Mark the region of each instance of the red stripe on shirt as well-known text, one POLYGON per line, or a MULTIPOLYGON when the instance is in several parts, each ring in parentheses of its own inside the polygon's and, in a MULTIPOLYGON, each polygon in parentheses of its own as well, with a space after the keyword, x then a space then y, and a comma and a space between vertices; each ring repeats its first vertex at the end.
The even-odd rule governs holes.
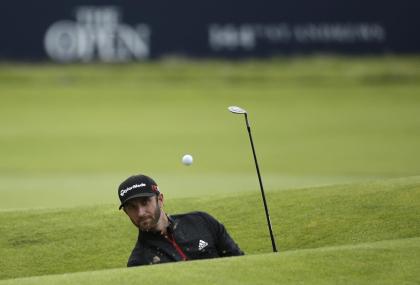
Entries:
POLYGON ((188 260, 187 256, 185 254, 176 242, 172 234, 169 234, 167 237, 167 238, 171 243, 180 255, 183 261, 184 261, 188 260))

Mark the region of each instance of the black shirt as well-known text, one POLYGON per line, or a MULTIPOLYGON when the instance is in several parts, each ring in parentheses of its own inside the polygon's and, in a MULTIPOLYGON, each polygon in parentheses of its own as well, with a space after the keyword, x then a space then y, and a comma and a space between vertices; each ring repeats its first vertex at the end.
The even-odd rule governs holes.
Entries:
POLYGON ((226 231, 225 227, 214 218, 208 214, 203 212, 194 212, 185 214, 168 216, 170 224, 167 230, 167 237, 155 232, 139 232, 139 236, 136 244, 128 260, 127 267, 176 261, 212 258, 230 256, 235 256, 244 254, 226 231))

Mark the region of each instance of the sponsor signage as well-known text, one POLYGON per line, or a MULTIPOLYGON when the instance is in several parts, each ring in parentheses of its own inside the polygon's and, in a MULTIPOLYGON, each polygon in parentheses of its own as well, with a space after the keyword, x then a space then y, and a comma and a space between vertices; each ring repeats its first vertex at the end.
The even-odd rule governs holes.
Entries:
POLYGON ((214 57, 261 57, 292 54, 315 53, 373 54, 390 53, 420 53, 420 40, 417 30, 420 25, 420 18, 416 14, 420 7, 420 2, 412 1, 407 3, 403 1, 392 3, 377 0, 363 1, 294 0, 280 1, 272 0, 258 1, 254 0, 232 1, 227 0, 199 1, 188 0, 170 1, 163 0, 147 1, 101 1, 97 0, 83 1, 73 0, 61 1, 43 0, 30 2, 21 0, 4 2, 0 11, 0 29, 2 40, 0 47, 0 60, 49 60, 59 62, 89 62, 93 61, 114 62, 137 61, 169 56, 214 57))
POLYGON ((75 20, 60 20, 51 24, 47 29, 44 36, 44 48, 47 55, 53 60, 64 62, 73 61, 91 61, 95 59, 107 62, 135 60, 144 59, 149 57, 150 49, 150 27, 146 24, 139 24, 129 25, 123 22, 119 7, 96 6, 82 6, 75 9, 75 20))

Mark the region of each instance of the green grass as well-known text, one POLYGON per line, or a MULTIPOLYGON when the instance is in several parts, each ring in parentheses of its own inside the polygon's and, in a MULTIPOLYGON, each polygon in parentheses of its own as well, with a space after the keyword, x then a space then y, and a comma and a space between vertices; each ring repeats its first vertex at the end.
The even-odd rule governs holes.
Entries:
POLYGON ((234 284, 373 284, 404 284, 419 283, 420 191, 420 115, 420 56, 358 57, 331 57, 315 56, 239 62, 168 60, 136 64, 108 65, 0 64, 0 284, 32 283, 123 284, 165 281, 173 283, 234 284), (128 175, 140 172, 154 176, 166 198, 166 209, 171 213, 199 210, 208 211, 222 221, 248 255, 244 257, 162 265, 132 269, 123 269, 137 234, 130 222, 117 208, 116 187, 128 175), (240 105, 248 110, 280 254, 272 254, 250 148, 243 118, 229 114, 228 105, 240 105), (195 161, 191 167, 184 167, 179 160, 186 153, 192 153, 195 161))
MULTIPOLYGON (((340 253, 343 248, 347 252, 354 246, 357 253, 346 253, 346 258, 357 258, 363 246, 359 248, 358 244, 389 240, 397 240, 420 237, 420 177, 413 177, 368 183, 274 192, 269 193, 268 197, 271 207, 271 214, 278 245, 282 256, 274 257, 277 268, 283 263, 276 258, 284 259, 298 249, 320 248, 312 254, 320 253, 319 259, 329 258, 322 248, 336 246, 340 253)), ((127 218, 113 206, 104 205, 93 207, 82 207, 70 209, 27 210, 2 212, 0 216, 0 253, 1 279, 40 275, 44 275, 124 267, 129 253, 136 239, 136 231, 127 218)), ((201 209, 209 212, 225 223, 231 234, 249 256, 258 254, 255 260, 251 258, 249 262, 263 262, 264 258, 259 261, 259 254, 271 252, 271 248, 260 198, 258 193, 213 198, 177 199, 167 202, 166 208, 170 213, 201 209)), ((370 257, 373 261, 372 266, 376 266, 383 254, 379 251, 370 257)), ((394 248, 389 241, 391 253, 387 258, 396 257, 399 247, 394 248)), ((419 239, 414 239, 409 244, 417 244, 418 251, 419 239)), ((203 273, 198 268, 196 279, 203 273)), ((225 265, 215 265, 218 270, 225 265)), ((250 264, 243 268, 245 272, 250 264)), ((292 270, 288 266, 283 270, 292 270)), ((305 265, 308 261, 301 260, 305 265)), ((260 278, 263 274, 255 277, 260 278)))
POLYGON ((186 263, 168 264, 128 269, 120 269, 28 278, 0 281, 1 285, 12 284, 123 284, 154 284, 158 283, 169 284, 292 284, 417 284, 420 280, 418 269, 420 262, 420 238, 394 240, 348 246, 330 247, 306 250, 291 251, 275 254, 267 254, 202 261, 193 261, 186 263))
POLYGON ((0 209, 55 207, 115 203, 115 188, 128 174, 144 172, 154 176, 169 198, 188 197, 253 190, 257 187, 252 157, 243 119, 228 112, 226 106, 238 105, 248 109, 261 168, 266 188, 274 190, 416 175, 420 172, 420 132, 420 118, 418 111, 420 104, 420 56, 405 57, 350 58, 330 57, 286 58, 262 61, 229 62, 217 61, 164 61, 151 63, 118 65, 21 65, 0 64, 0 209), (196 163, 188 169, 179 162, 184 153, 193 153, 196 163), (223 181, 223 187, 213 185, 215 178, 223 181))

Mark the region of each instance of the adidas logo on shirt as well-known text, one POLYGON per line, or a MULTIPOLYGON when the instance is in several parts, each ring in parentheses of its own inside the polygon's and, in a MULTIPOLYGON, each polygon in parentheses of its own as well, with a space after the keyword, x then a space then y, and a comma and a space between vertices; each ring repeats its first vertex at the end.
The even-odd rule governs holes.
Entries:
POLYGON ((199 245, 198 247, 199 251, 200 251, 209 245, 208 244, 208 243, 202 240, 199 241, 199 245))

